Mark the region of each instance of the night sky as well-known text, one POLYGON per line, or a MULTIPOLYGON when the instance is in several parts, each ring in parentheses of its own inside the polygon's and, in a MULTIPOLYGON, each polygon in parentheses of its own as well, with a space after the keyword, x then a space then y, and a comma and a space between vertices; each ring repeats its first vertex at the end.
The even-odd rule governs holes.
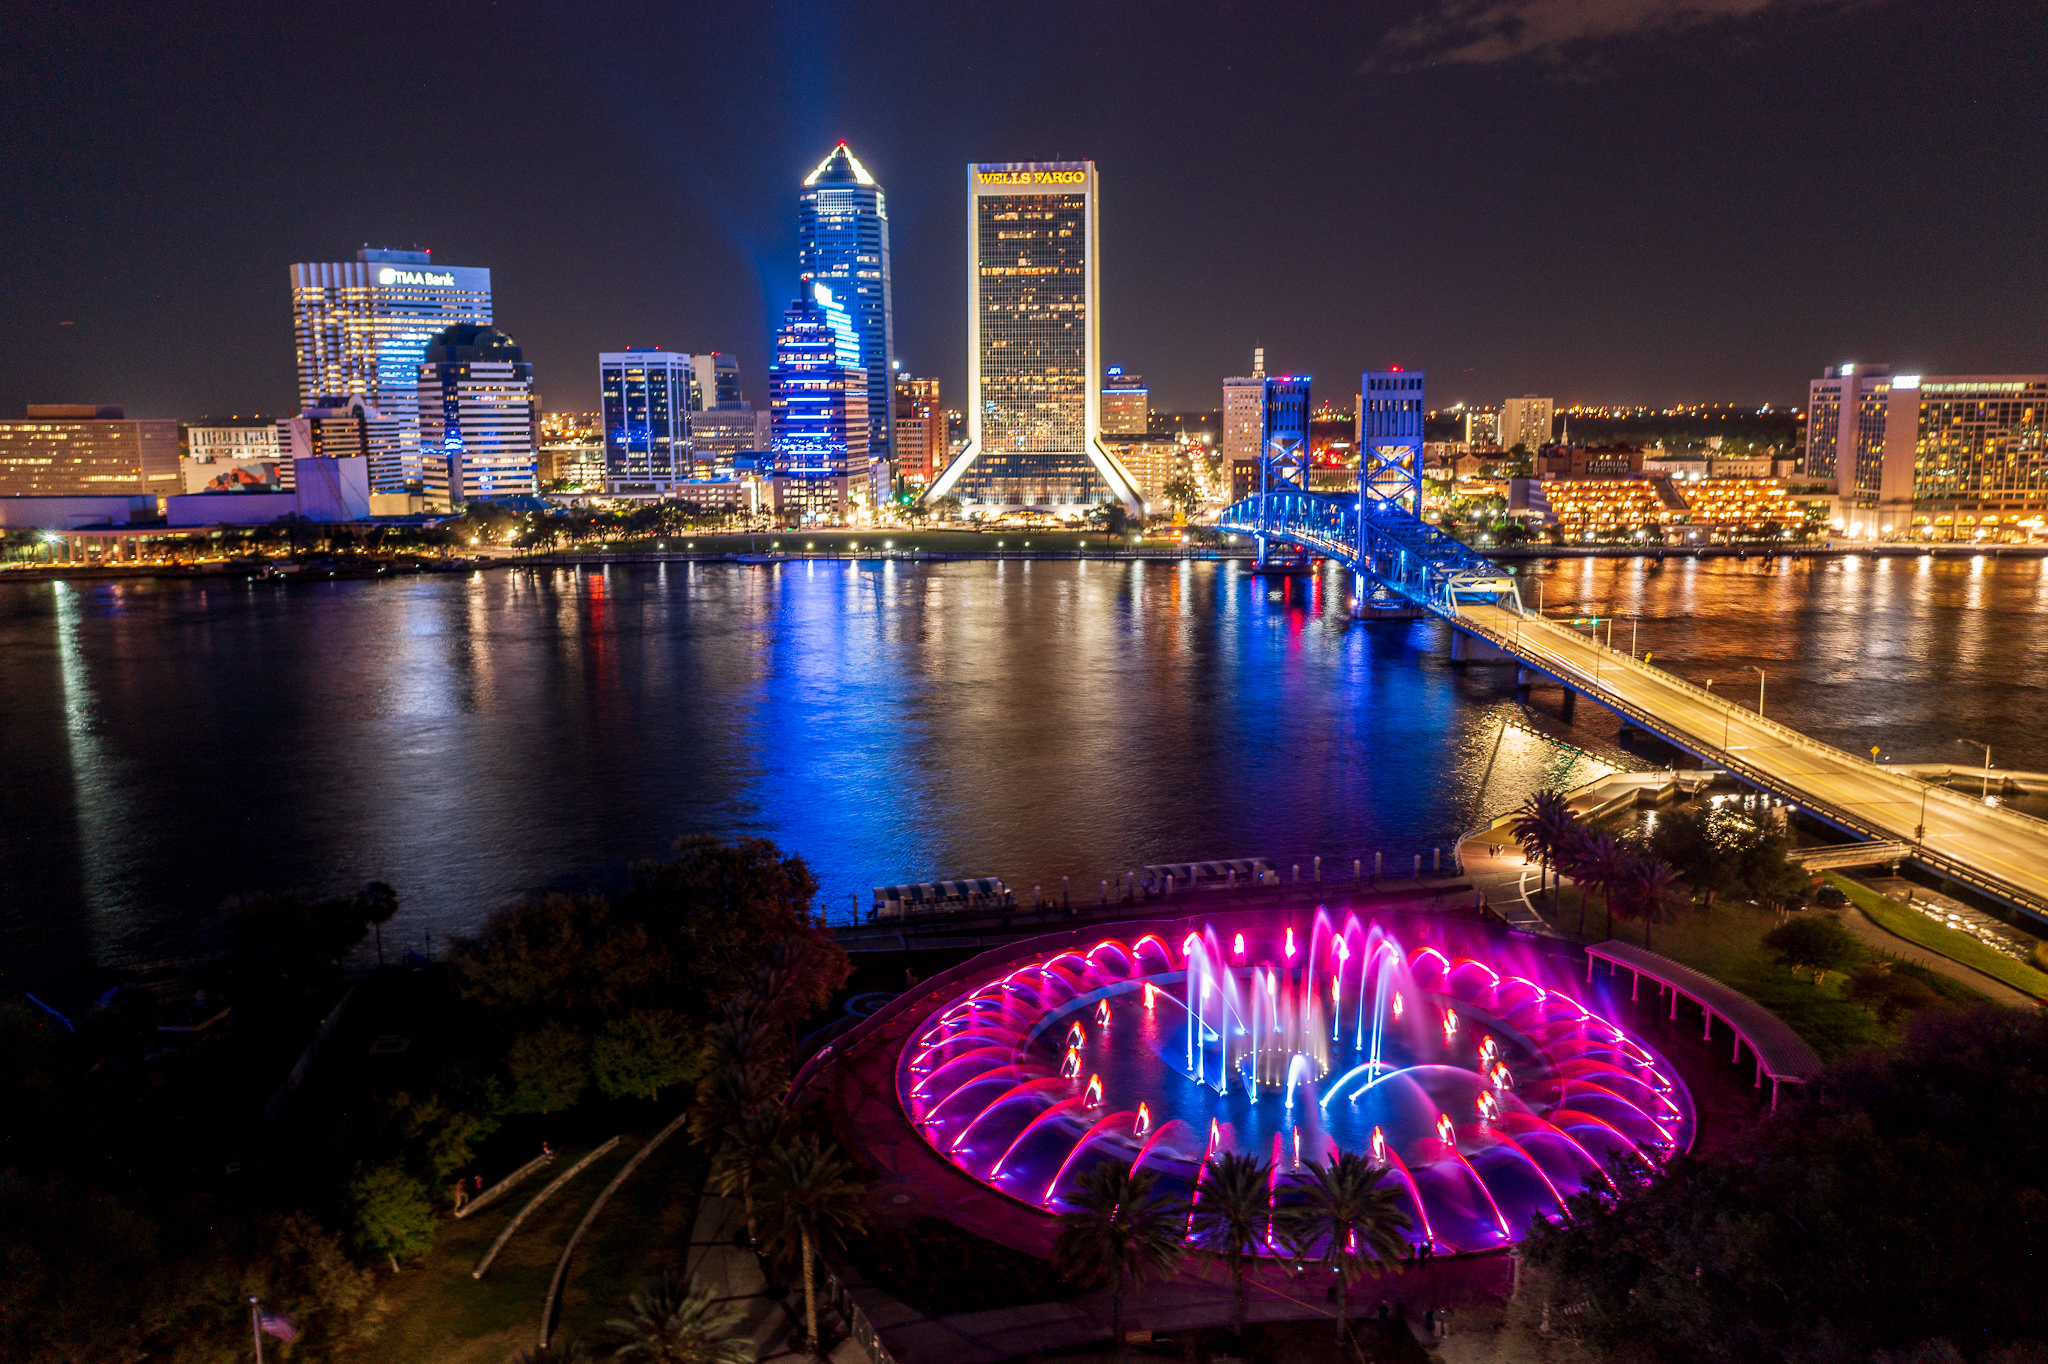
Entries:
POLYGON ((1586 402, 1799 401, 1821 366, 1850 358, 1946 372, 2042 371, 2048 277, 2048 29, 2040 5, 1766 0, 1449 0, 1311 8, 1256 4, 477 4, 8 7, 4 39, 0 414, 33 402, 125 403, 131 415, 178 417, 286 409, 295 401, 287 265, 350 258, 361 244, 432 247, 437 263, 492 268, 499 325, 524 344, 549 409, 594 408, 597 351, 635 345, 738 353, 749 398, 762 404, 770 330, 793 290, 795 196, 800 178, 843 137, 890 195, 898 355, 958 404, 965 371, 965 162, 1094 158, 1100 167, 1104 359, 1146 374, 1158 409, 1208 408, 1261 343, 1273 369, 1315 374, 1319 394, 1348 397, 1365 365, 1427 366, 1435 405, 1534 391, 1586 402))

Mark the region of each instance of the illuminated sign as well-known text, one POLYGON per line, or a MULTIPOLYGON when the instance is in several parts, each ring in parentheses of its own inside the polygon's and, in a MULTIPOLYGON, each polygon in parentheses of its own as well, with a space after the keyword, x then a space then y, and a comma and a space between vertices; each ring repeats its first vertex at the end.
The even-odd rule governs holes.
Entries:
POLYGON ((1892 381, 1892 387, 1896 389, 1907 390, 1919 389, 1921 382, 1921 375, 1900 375, 1894 377, 1892 381))
POLYGON ((1080 170, 979 171, 976 177, 977 183, 986 186, 1077 185, 1085 183, 1086 173, 1080 170))
POLYGON ((453 273, 424 272, 395 269, 387 266, 379 271, 378 284, 387 286, 396 284, 411 285, 454 286, 455 280, 453 273))

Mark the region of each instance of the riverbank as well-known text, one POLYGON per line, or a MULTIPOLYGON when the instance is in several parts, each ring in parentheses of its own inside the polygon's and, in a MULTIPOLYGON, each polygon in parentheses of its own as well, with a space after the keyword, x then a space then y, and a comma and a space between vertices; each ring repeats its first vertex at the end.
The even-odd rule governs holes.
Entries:
MULTIPOLYGON (((594 547, 539 550, 486 550, 470 556, 376 558, 356 555, 176 563, 60 564, 0 566, 0 582, 91 581, 161 578, 278 578, 296 581, 367 579, 417 573, 462 573, 506 567, 560 568, 657 563, 740 563, 753 566, 787 562, 881 561, 918 562, 1037 560, 1168 561, 1250 561, 1256 553, 1250 541, 1193 526, 1183 538, 1115 541, 1100 533, 889 529, 684 535, 594 547)), ((1503 561, 1559 559, 1716 560, 1781 560, 1867 558, 2048 558, 2048 544, 2003 545, 1829 542, 1817 545, 1594 546, 1474 546, 1488 557, 1503 561)))

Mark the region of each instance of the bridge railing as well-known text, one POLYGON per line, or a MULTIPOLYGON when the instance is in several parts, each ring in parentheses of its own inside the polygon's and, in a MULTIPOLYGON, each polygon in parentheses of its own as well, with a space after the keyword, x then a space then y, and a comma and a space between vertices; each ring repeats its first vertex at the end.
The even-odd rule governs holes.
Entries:
MULTIPOLYGON (((1516 631, 1498 631, 1456 608, 1446 612, 1457 624, 1531 666, 1549 672, 1565 667, 1575 675, 1575 685, 1653 732, 1680 733, 1679 728, 1606 684, 1607 670, 1635 675, 1650 683, 1685 692, 1712 710, 1764 729, 1788 746, 1862 769, 1867 760, 1756 713, 1665 670, 1652 667, 1537 615, 1521 616, 1516 631), (1604 654, 1597 673, 1579 664, 1532 657, 1522 643, 1529 634, 1541 637, 1547 631, 1604 654)), ((2048 836, 2042 822, 2000 806, 1996 808, 1873 762, 1867 764, 1869 774, 1897 790, 1902 804, 1924 795, 1936 808, 1985 820, 2028 839, 2048 836)), ((1867 815, 1846 809, 1789 784, 1699 735, 1685 734, 1691 745, 1752 783, 1817 812, 1842 827, 1890 838, 1895 830, 1867 815)), ((1920 843, 1914 845, 1913 859, 1954 880, 2048 917, 2048 898, 1982 873, 1967 863, 1920 843)))

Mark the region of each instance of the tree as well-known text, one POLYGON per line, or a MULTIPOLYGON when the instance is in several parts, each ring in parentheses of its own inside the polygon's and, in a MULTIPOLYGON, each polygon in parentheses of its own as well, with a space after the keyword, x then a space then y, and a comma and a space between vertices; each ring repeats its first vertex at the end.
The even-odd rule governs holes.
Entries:
POLYGON ((1402 1234, 1411 1226, 1408 1216, 1400 1210, 1388 1168, 1356 1153, 1336 1152, 1325 1162, 1311 1162, 1293 1175, 1290 1184, 1303 1200, 1282 1209, 1291 1240, 1305 1259, 1312 1258, 1336 1272, 1338 1297, 1337 1339, 1341 1345, 1349 1326, 1348 1285, 1353 1278, 1397 1263, 1407 1247, 1402 1234))
POLYGON ((1669 811, 1658 816, 1648 842, 1649 852, 1675 870, 1711 910, 1715 893, 1733 888, 1708 807, 1669 811))
MULTIPOLYGON (((1539 861, 1539 895, 1547 888, 1545 884, 1558 854, 1564 847, 1574 827, 1574 819, 1567 799, 1561 792, 1540 791, 1527 798, 1511 827, 1511 832, 1523 848, 1526 856, 1539 861)), ((1553 913, 1557 905, 1553 897, 1553 913)))
POLYGON ((513 1113, 546 1113, 569 1109, 580 1099, 588 1083, 587 1055, 590 1048, 587 1039, 551 1019, 536 1029, 516 1036, 506 1054, 513 1087, 508 1106, 513 1113))
POLYGON ((742 1199, 744 1220, 750 1242, 759 1242, 754 1193, 756 1184, 763 1179, 788 1132, 789 1112, 780 1104, 765 1102, 724 1127, 725 1142, 712 1164, 712 1185, 721 1196, 730 1197, 736 1194, 742 1199))
POLYGON ((1848 998, 1866 1007, 1887 1027, 1892 1026, 1904 1015, 1943 1006, 1945 1002, 1926 981, 1892 963, 1874 962, 1862 966, 1848 982, 1845 993, 1848 998))
POLYGON ((1817 914, 1793 919, 1765 934, 1761 940, 1762 945, 1772 951, 1777 961, 1795 970, 1812 972, 1817 985, 1829 970, 1843 970, 1864 954, 1852 934, 1834 919, 1817 914))
POLYGON ((590 1047, 591 1071, 601 1092, 608 1098, 637 1097, 653 1101, 661 1090, 701 1074, 705 1060, 699 1050, 691 1046, 686 1023, 671 1010, 636 1009, 607 1026, 590 1047))
POLYGON ((1626 857, 1615 888, 1609 891, 1610 904, 1624 919, 1640 922, 1643 927, 1645 948, 1650 949, 1652 925, 1667 914, 1666 895, 1678 879, 1672 869, 1657 859, 1637 854, 1626 857))
POLYGON ((1607 916, 1605 936, 1612 938, 1613 898, 1627 859, 1627 853, 1621 844, 1609 834, 1582 830, 1566 844, 1570 872, 1582 887, 1579 933, 1583 938, 1586 912, 1584 890, 1589 888, 1600 891, 1607 916))
POLYGON ((615 1347, 611 1359, 649 1364, 753 1364, 758 1355, 750 1339, 732 1334, 744 1322, 745 1310, 718 1302, 711 1291, 687 1283, 671 1271, 645 1282, 643 1292, 631 1295, 626 1316, 606 1323, 615 1347))
POLYGON ((384 962, 380 928, 395 916, 398 908, 398 899, 395 891, 387 882, 371 881, 364 886, 359 896, 365 921, 374 928, 379 970, 383 970, 384 962))
POLYGON ((2015 1361, 2039 1358, 2044 1331, 2038 1304, 2048 1292, 2048 1258, 2024 1252, 2048 1235, 2048 1086, 2048 1019, 2039 1013, 1986 1005, 1972 1010, 1931 1010, 1908 1019, 1899 1045, 1838 1059, 1810 1083, 1789 1088, 1779 1107, 1722 1149, 1674 1156, 1654 1178, 1646 1172, 1571 1200, 1570 1218, 1535 1227, 1522 1249, 1553 1303, 1575 1305, 1574 1326, 1607 1358, 1653 1364, 1760 1364, 1764 1361, 2015 1361))
POLYGON ((959 497, 949 493, 934 499, 928 499, 927 504, 942 521, 952 521, 957 519, 963 505, 959 497))
POLYGON ((1244 1268, 1246 1256, 1254 1256, 1272 1216, 1272 1164, 1247 1154, 1225 1153, 1212 1157, 1202 1172, 1192 1211, 1191 1238, 1199 1254, 1226 1267, 1233 1284, 1233 1329, 1242 1338, 1245 1312, 1244 1268))
POLYGON ((1170 506, 1178 508, 1186 515, 1191 515, 1200 500, 1200 491, 1194 480, 1183 472, 1167 480, 1162 486, 1161 493, 1170 506))
POLYGON ((798 1137, 782 1143, 770 1159, 760 1194, 770 1223, 769 1247, 786 1258, 793 1250, 800 1256, 805 1301, 807 1345, 817 1354, 818 1338, 813 1263, 821 1241, 860 1230, 864 1223, 864 1186, 849 1179, 853 1167, 831 1146, 821 1145, 815 1137, 798 1137))
POLYGON ((1168 1277, 1178 1269, 1185 1255, 1182 1236, 1188 1213, 1187 1205, 1155 1191, 1157 1173, 1108 1160, 1085 1171, 1065 1199, 1073 1209, 1058 1215, 1061 1229, 1054 1247, 1054 1262, 1062 1274, 1075 1282, 1105 1285, 1112 1290, 1112 1332, 1125 1364, 1130 1355, 1122 1327, 1121 1304, 1126 1287, 1137 1288, 1151 1279, 1168 1277))
POLYGON ((354 1240, 361 1251, 389 1258, 394 1273, 398 1272, 398 1256, 413 1257, 424 1253, 432 1246, 434 1231, 432 1202, 425 1184, 396 1164, 359 1169, 345 1192, 354 1240))

